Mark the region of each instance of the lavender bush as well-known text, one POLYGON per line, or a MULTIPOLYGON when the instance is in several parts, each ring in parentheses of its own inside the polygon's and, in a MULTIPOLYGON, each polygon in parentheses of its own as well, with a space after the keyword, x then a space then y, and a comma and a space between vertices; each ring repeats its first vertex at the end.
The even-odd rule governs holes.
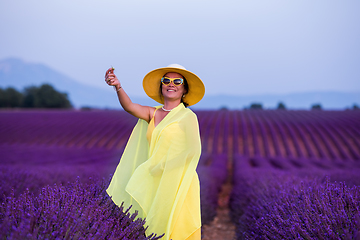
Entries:
POLYGON ((25 192, 26 190, 36 195, 40 193, 41 189, 46 186, 56 184, 65 186, 72 183, 76 179, 82 183, 85 184, 92 180, 104 177, 105 176, 95 171, 95 166, 90 165, 86 166, 56 166, 52 165, 44 166, 30 166, 10 165, 0 166, 0 203, 4 200, 5 197, 11 193, 16 197, 25 192))
POLYGON ((114 172, 122 150, 117 150, 93 148, 89 149, 85 148, 67 148, 55 146, 19 144, 14 144, 4 143, 0 145, 0 203, 4 195, 8 195, 12 188, 16 197, 27 189, 36 195, 42 187, 47 185, 60 184, 65 185, 69 182, 73 182, 78 175, 81 181, 85 183, 90 177, 94 178, 99 177, 107 177, 114 172))
POLYGON ((129 211, 115 205, 105 192, 108 182, 103 180, 89 180, 89 182, 84 184, 78 180, 66 186, 58 185, 42 187, 40 194, 36 196, 28 190, 17 198, 13 192, 6 197, 0 208, 0 228, 1 238, 6 239, 158 239, 162 237, 152 234, 147 237, 144 236, 145 230, 145 220, 136 218, 137 213, 130 215, 129 211))
POLYGON ((205 155, 201 159, 202 163, 197 170, 199 176, 200 184, 201 215, 202 224, 209 224, 213 220, 216 215, 218 204, 218 195, 221 189, 221 187, 224 183, 226 179, 227 173, 226 165, 227 161, 227 155, 205 155), (202 165, 205 161, 209 165, 202 165))
MULTIPOLYGON (((230 202, 230 206, 232 210, 232 219, 237 225, 237 239, 360 239, 360 186, 354 186, 350 187, 341 182, 339 183, 330 181, 331 177, 322 175, 318 173, 311 173, 308 177, 300 176, 306 173, 259 170, 251 170, 244 173, 242 177, 238 177, 237 183, 234 187, 230 202)), ((353 177, 359 179, 355 171, 351 172, 353 177)))

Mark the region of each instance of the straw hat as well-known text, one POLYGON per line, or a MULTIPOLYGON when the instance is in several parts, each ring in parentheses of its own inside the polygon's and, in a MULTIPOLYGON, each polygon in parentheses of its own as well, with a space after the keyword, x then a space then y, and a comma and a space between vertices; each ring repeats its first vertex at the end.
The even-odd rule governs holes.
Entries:
POLYGON ((163 68, 159 68, 152 71, 147 74, 146 75, 143 80, 143 87, 146 93, 149 97, 162 104, 165 103, 159 92, 159 86, 161 78, 168 72, 175 72, 181 74, 186 80, 188 84, 188 91, 183 99, 189 106, 193 105, 200 101, 203 97, 205 93, 205 88, 203 83, 199 77, 193 73, 187 70, 182 66, 178 64, 171 64, 168 66, 163 68))

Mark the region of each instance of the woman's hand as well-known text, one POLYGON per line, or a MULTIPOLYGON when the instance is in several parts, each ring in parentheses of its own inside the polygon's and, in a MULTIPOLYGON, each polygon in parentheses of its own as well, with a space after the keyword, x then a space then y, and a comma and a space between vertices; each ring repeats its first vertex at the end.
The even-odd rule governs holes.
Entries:
POLYGON ((121 85, 118 79, 114 73, 115 68, 110 68, 106 71, 105 78, 105 82, 110 86, 115 86, 115 87, 117 91, 120 87, 121 89, 121 85))
POLYGON ((106 71, 105 78, 105 82, 110 86, 114 86, 120 103, 124 110, 128 112, 138 118, 144 119, 145 121, 149 122, 155 110, 155 108, 153 107, 143 106, 132 102, 128 95, 125 92, 121 87, 121 86, 120 82, 114 73, 114 68, 110 68, 106 71))

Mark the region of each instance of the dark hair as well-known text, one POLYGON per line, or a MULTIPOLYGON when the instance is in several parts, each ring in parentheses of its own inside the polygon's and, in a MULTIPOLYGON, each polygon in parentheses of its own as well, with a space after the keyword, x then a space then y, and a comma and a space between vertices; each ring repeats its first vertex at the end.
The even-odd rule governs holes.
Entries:
MULTIPOLYGON (((187 94, 189 91, 189 87, 186 79, 183 75, 182 77, 184 81, 184 88, 186 91, 187 94)), ((160 97, 163 101, 162 88, 162 84, 160 80, 159 91, 160 97)), ((184 101, 182 97, 181 99, 182 104, 183 103, 185 107, 187 107, 190 105, 184 101)), ((164 77, 166 75, 165 73, 164 77)))

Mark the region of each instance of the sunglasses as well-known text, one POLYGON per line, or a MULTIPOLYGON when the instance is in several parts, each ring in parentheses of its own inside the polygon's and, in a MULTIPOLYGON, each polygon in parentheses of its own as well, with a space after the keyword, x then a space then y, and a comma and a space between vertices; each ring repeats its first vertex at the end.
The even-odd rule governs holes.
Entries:
POLYGON ((169 85, 172 81, 175 86, 179 86, 179 85, 183 84, 183 79, 181 78, 175 78, 163 77, 161 80, 161 82, 162 84, 167 86, 168 85, 169 85))

